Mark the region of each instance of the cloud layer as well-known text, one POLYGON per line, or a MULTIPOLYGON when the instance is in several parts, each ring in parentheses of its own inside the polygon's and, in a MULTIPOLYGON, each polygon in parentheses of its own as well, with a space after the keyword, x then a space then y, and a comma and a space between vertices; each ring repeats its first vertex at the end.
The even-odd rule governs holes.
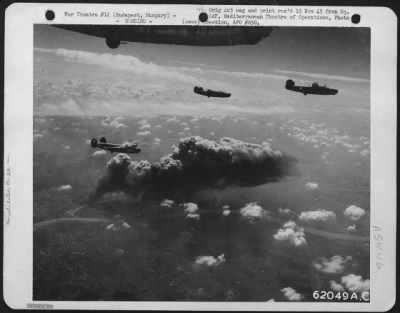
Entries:
POLYGON ((274 73, 293 76, 293 75, 307 78, 312 79, 317 79, 336 80, 346 82, 365 83, 369 83, 370 80, 356 77, 342 76, 319 73, 315 73, 303 72, 294 71, 278 70, 274 73))
POLYGON ((77 50, 58 49, 54 50, 47 50, 61 57, 68 61, 100 66, 108 69, 122 71, 129 71, 141 76, 156 76, 167 79, 175 79, 186 83, 199 84, 198 80, 192 76, 181 73, 170 68, 159 66, 153 63, 146 63, 132 55, 123 55, 119 54, 115 55, 107 53, 101 54, 77 50))

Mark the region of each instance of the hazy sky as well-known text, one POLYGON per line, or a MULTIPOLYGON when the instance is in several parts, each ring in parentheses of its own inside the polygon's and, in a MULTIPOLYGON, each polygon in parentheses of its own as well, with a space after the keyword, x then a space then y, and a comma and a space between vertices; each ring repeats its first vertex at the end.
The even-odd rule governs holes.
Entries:
POLYGON ((203 47, 129 43, 114 50, 108 48, 103 39, 45 25, 36 25, 34 30, 35 112, 42 114, 127 114, 131 115, 178 114, 195 114, 268 113, 280 113, 292 111, 303 105, 333 105, 369 108, 370 42, 369 29, 351 28, 277 28, 259 43, 251 46, 203 47), (309 84, 315 82, 339 89, 339 95, 327 97, 297 94, 283 89, 287 78, 293 78, 297 84, 309 84), (195 85, 233 93, 230 99, 205 98, 192 93, 195 85))

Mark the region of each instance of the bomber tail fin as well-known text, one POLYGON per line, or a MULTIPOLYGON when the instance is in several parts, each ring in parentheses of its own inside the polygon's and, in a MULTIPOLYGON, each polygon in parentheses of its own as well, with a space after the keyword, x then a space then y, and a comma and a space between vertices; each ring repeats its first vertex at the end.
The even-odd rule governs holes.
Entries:
POLYGON ((98 143, 96 138, 92 138, 90 143, 92 148, 96 148, 98 145, 98 143))
POLYGON ((286 89, 290 89, 294 87, 295 86, 295 82, 292 80, 290 79, 286 81, 285 89, 286 87, 286 89))

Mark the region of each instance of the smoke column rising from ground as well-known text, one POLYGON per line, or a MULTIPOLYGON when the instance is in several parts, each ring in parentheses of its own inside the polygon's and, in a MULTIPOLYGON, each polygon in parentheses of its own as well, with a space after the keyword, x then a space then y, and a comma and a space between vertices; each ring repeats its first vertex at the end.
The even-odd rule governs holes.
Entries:
POLYGON ((133 162, 127 154, 119 154, 111 159, 107 164, 107 173, 99 181, 95 193, 89 198, 89 203, 95 202, 108 192, 121 191, 136 196, 145 196, 153 199, 172 198, 178 194, 185 197, 198 190, 213 188, 224 188, 228 186, 256 186, 283 179, 284 177, 295 173, 294 169, 295 159, 272 149, 268 143, 261 145, 243 142, 235 139, 226 137, 217 142, 196 136, 181 139, 174 152, 161 158, 159 162, 151 163, 145 160, 133 162))

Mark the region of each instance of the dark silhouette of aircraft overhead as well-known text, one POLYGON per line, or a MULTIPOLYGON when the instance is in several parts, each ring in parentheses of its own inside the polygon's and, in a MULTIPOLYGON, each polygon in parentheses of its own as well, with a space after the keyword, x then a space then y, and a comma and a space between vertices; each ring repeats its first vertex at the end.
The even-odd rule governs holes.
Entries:
POLYGON ((196 87, 198 86, 194 87, 194 92, 197 94, 209 97, 215 97, 226 98, 231 96, 231 94, 229 93, 224 92, 220 91, 214 91, 209 89, 205 90, 201 87, 196 87))
POLYGON ((179 45, 208 46, 254 45, 272 33, 272 27, 261 27, 213 26, 185 26, 165 25, 149 26, 127 25, 74 25, 54 24, 55 27, 77 32, 98 37, 105 38, 107 46, 113 49, 118 48, 121 43, 134 42, 179 45))
POLYGON ((92 148, 97 148, 105 150, 111 152, 111 153, 115 152, 124 153, 140 153, 142 149, 138 148, 138 147, 137 143, 129 143, 119 144, 107 143, 106 138, 102 136, 99 140, 99 141, 95 138, 91 138, 91 144, 92 148))
POLYGON ((314 83, 310 86, 296 86, 294 81, 290 79, 286 81, 286 83, 285 88, 288 90, 297 92, 302 93, 305 95, 309 94, 322 95, 334 95, 338 94, 338 90, 336 89, 332 89, 325 86, 321 86, 317 83, 314 83))

